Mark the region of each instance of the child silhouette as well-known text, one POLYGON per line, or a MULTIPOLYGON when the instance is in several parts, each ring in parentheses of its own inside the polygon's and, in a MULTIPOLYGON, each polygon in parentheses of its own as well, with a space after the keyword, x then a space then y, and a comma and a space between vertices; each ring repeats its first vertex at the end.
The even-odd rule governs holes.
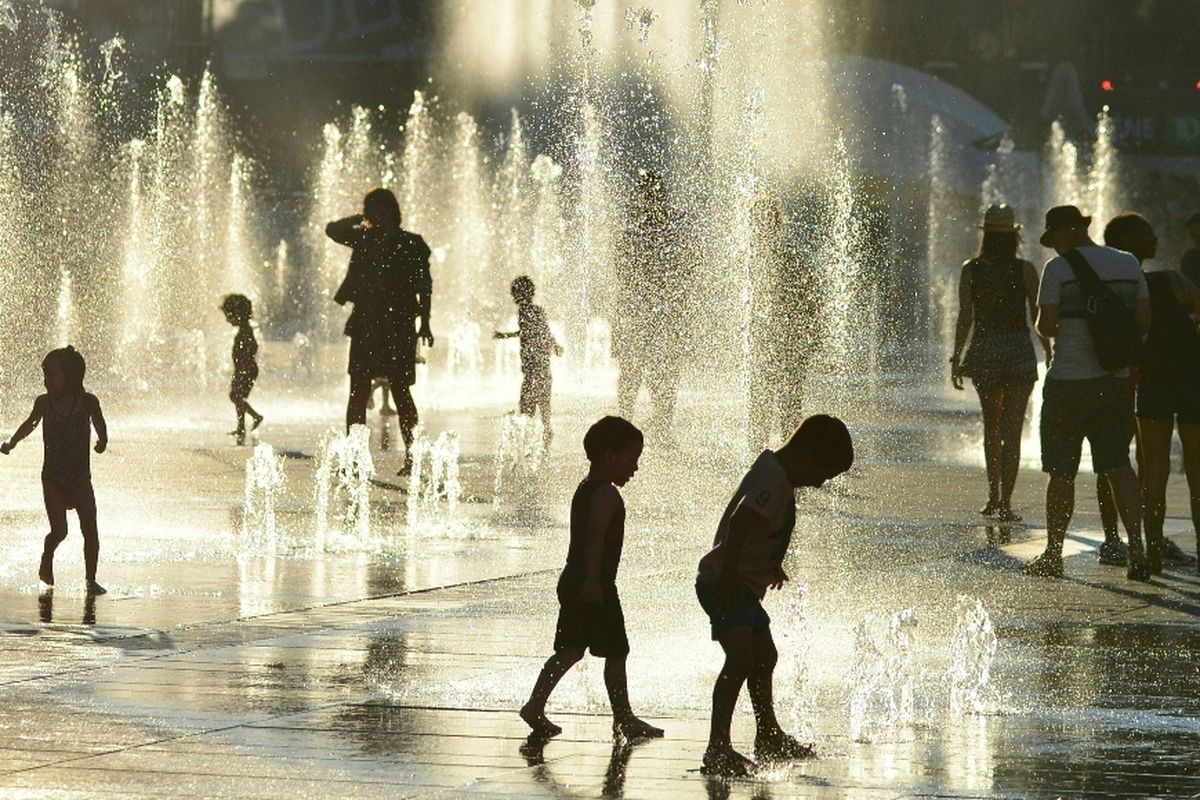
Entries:
POLYGON ((95 451, 102 454, 107 446, 107 428, 97 397, 85 391, 83 386, 86 364, 82 355, 70 345, 50 352, 42 362, 46 392, 35 399, 32 412, 8 441, 0 444, 0 453, 6 455, 41 423, 43 428, 44 458, 41 478, 45 505, 51 529, 45 540, 39 571, 40 580, 49 587, 54 586, 53 559, 56 548, 67 536, 67 509, 76 509, 84 542, 85 574, 88 595, 101 595, 107 591, 95 581, 99 549, 94 490, 91 482, 89 446, 91 427, 95 428, 97 435, 95 451))

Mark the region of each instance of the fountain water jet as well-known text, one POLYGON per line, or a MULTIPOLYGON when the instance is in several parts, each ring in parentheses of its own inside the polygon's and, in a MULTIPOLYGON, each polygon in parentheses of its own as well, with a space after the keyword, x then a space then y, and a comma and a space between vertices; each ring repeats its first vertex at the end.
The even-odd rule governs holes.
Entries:
POLYGON ((286 477, 283 466, 284 460, 282 456, 277 457, 271 444, 259 443, 254 448, 252 455, 246 462, 245 475, 245 493, 242 530, 243 545, 260 547, 275 553, 277 541, 276 516, 275 512, 277 499, 286 484, 286 477))
POLYGON ((991 666, 998 648, 998 640, 989 613, 980 599, 959 595, 955 611, 956 624, 951 653, 951 665, 946 675, 950 686, 949 697, 950 712, 954 714, 982 714, 988 709, 994 690, 991 686, 991 666))
POLYGON ((340 502, 345 506, 338 514, 345 526, 343 532, 354 536, 360 544, 368 541, 370 534, 370 481, 374 474, 374 466, 369 444, 370 432, 366 425, 354 424, 345 435, 331 428, 319 442, 316 460, 315 491, 316 529, 315 548, 319 551, 325 549, 330 531, 330 518, 334 505, 340 502))
POLYGON ((896 612, 885 619, 869 612, 856 628, 854 664, 849 677, 851 685, 850 712, 850 736, 854 741, 869 742, 885 740, 910 727, 915 720, 915 677, 913 669, 913 647, 917 622, 916 609, 909 607, 896 612))

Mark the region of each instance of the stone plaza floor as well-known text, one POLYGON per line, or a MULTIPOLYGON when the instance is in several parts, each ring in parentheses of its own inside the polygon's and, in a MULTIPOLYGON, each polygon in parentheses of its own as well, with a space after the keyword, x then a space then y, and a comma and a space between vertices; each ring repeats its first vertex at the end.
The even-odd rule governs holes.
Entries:
MULTIPOLYGON (((1122 569, 1097 565, 1098 522, 1093 477, 1082 474, 1063 580, 1026 578, 1017 569, 1045 541, 1037 454, 1027 452, 1016 503, 1025 523, 989 528, 975 512, 985 495, 975 396, 890 389, 874 413, 850 420, 860 458, 852 473, 821 490, 800 492, 797 532, 786 565, 793 582, 766 601, 781 654, 775 685, 781 721, 818 747, 819 758, 730 782, 700 776, 712 682, 722 659, 692 592, 695 567, 748 457, 726 449, 734 409, 711 406, 700 391, 683 398, 673 447, 649 447, 625 492, 628 536, 619 581, 632 644, 629 671, 634 710, 666 728, 665 739, 631 745, 613 742, 599 663, 589 658, 563 681, 548 710, 565 734, 538 747, 516 714, 550 648, 557 609, 553 587, 567 547, 567 501, 585 469, 579 437, 606 402, 576 394, 561 381, 555 446, 532 484, 495 493, 494 452, 510 388, 450 391, 424 403, 428 431, 457 430, 464 497, 458 508, 408 508, 396 453, 378 453, 368 536, 333 530, 314 546, 314 453, 318 436, 341 417, 340 388, 290 391, 264 383, 254 402, 269 417, 260 437, 283 455, 287 484, 278 502, 278 539, 268 542, 241 533, 246 449, 230 444, 227 403, 180 402, 170 416, 109 403, 110 452, 92 459, 100 513, 102 598, 85 599, 77 525, 59 551, 54 592, 39 593, 35 565, 46 528, 38 483, 39 433, 0 464, 0 797, 483 797, 612 798, 1200 797, 1200 583, 1194 567, 1173 567, 1149 584, 1128 582, 1122 569), (988 643, 993 632, 997 650, 986 674, 988 643)), ((1182 474, 1172 475, 1167 532, 1189 552, 1195 547, 1182 474)), ((754 720, 744 699, 734 724, 735 745, 751 750, 754 720)), ((6 433, 21 420, 15 410, 0 422, 6 433)))

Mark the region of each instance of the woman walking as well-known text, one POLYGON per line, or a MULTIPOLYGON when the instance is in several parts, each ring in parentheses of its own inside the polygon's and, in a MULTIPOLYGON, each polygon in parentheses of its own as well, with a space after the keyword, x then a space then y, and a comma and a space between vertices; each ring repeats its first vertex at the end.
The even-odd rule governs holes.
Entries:
MULTIPOLYGON (((951 366, 953 388, 963 390, 963 377, 970 377, 980 398, 984 427, 984 447, 989 493, 981 514, 1005 521, 1019 521, 1020 517, 1012 511, 1011 498, 1020 462, 1020 442, 1028 398, 1037 379, 1036 357, 1030 336, 1030 320, 1036 317, 1038 275, 1032 263, 1018 257, 1019 229, 1013 210, 1005 204, 993 204, 986 210, 981 228, 983 233, 979 255, 963 264, 959 285, 959 307, 951 366), (969 337, 971 343, 963 359, 962 354, 969 337)), ((1049 354, 1049 343, 1042 338, 1043 349, 1049 354)))

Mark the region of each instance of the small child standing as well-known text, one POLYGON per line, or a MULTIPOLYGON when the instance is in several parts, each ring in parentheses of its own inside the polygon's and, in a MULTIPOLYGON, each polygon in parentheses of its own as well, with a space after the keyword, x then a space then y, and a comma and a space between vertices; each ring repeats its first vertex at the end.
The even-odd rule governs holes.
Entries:
POLYGON ((604 679, 613 713, 613 735, 627 740, 662 736, 664 731, 637 718, 631 710, 627 687, 626 660, 630 649, 615 580, 623 547, 625 510, 618 486, 624 486, 637 470, 643 446, 643 434, 627 420, 608 415, 591 426, 582 442, 591 468, 573 496, 570 517, 570 542, 566 563, 556 587, 560 606, 554 644, 555 653, 545 663, 527 702, 520 710, 520 715, 538 737, 551 737, 563 731, 545 716, 545 706, 551 692, 568 670, 582 659, 586 650, 605 659, 604 679))
POLYGON ((533 303, 535 288, 533 281, 528 276, 522 275, 513 280, 510 289, 512 297, 518 308, 518 332, 495 332, 494 338, 501 339, 519 337, 521 366, 523 377, 520 393, 519 413, 531 417, 540 411, 543 428, 544 446, 548 448, 552 440, 551 415, 551 376, 550 363, 551 351, 557 356, 562 356, 563 349, 550 332, 544 308, 533 303))
POLYGON ((41 478, 45 505, 51 529, 45 540, 38 574, 41 581, 51 588, 54 584, 53 559, 56 548, 67 536, 67 509, 76 509, 84 542, 85 573, 88 595, 103 595, 107 591, 95 581, 99 549, 96 504, 91 478, 89 447, 92 426, 97 432, 96 453, 103 453, 107 445, 107 430, 98 399, 83 388, 86 361, 72 346, 50 351, 42 363, 46 393, 35 398, 32 412, 8 441, 0 444, 0 453, 6 455, 43 422, 44 459, 41 478))
POLYGON ((230 433, 236 436, 237 446, 245 445, 245 417, 247 413, 253 418, 252 430, 257 429, 263 420, 263 416, 255 411, 247 401, 259 372, 255 358, 258 346, 250 321, 252 316, 252 304, 249 298, 241 294, 228 294, 222 301, 221 308, 227 321, 238 329, 232 348, 233 374, 229 396, 235 407, 237 418, 236 429, 230 433))
POLYGON ((756 722, 755 755, 761 761, 787 761, 814 756, 814 750, 783 731, 775 715, 773 700, 773 671, 778 655, 770 629, 770 619, 761 603, 768 589, 780 589, 789 578, 782 566, 796 521, 794 488, 816 487, 850 469, 854 457, 851 437, 843 422, 832 416, 816 415, 806 418, 784 446, 775 451, 764 450, 742 480, 722 515, 712 549, 700 560, 696 588, 699 603, 710 618, 712 638, 724 649, 725 661, 714 688, 710 735, 701 770, 706 775, 743 778, 756 765, 732 748, 730 732, 732 717, 742 685, 747 682, 756 722))

